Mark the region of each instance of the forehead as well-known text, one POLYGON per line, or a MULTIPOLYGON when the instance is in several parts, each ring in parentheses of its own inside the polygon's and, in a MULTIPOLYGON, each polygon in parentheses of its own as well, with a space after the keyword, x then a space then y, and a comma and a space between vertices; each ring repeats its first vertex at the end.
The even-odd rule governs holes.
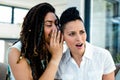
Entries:
POLYGON ((65 24, 64 27, 65 30, 81 30, 85 29, 83 22, 79 20, 73 20, 75 21, 71 21, 65 24))
POLYGON ((48 21, 55 21, 57 19, 54 13, 50 12, 48 13, 47 13, 44 20, 45 22, 48 21))

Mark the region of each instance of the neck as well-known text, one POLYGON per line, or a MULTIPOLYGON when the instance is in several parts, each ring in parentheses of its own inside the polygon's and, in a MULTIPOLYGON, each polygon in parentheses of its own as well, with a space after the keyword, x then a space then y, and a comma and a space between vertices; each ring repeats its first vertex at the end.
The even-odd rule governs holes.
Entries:
POLYGON ((72 54, 71 52, 71 55, 79 67, 80 67, 80 64, 82 60, 83 54, 78 54, 78 52, 76 56, 76 54, 72 54))

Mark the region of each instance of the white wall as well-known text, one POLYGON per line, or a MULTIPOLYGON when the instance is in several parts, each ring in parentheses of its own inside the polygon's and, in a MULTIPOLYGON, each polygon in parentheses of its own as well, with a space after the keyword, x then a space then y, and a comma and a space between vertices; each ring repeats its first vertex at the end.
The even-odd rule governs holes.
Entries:
POLYGON ((84 1, 86 0, 67 0, 67 8, 72 6, 73 7, 78 7, 76 8, 80 11, 80 15, 83 20, 84 20, 84 1))
POLYGON ((0 24, 0 38, 19 38, 19 34, 21 29, 21 25, 13 24, 9 24, 5 23, 7 24, 1 23, 0 24))
POLYGON ((41 3, 42 2, 47 2, 53 4, 51 5, 56 5, 63 4, 67 1, 65 0, 0 0, 0 4, 3 4, 13 6, 21 7, 26 8, 30 8, 37 4, 41 3))

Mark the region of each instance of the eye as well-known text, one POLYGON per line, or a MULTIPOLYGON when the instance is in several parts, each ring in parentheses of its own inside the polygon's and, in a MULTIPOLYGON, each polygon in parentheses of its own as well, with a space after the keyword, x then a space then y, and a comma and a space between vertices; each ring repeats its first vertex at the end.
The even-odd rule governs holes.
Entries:
POLYGON ((47 27, 51 27, 53 25, 46 25, 47 27))
POLYGON ((74 36, 75 34, 75 32, 71 32, 70 34, 69 32, 69 36, 74 36))
POLYGON ((49 23, 45 23, 45 26, 50 27, 52 26, 52 23, 48 22, 49 23))
POLYGON ((84 34, 86 32, 82 30, 81 29, 80 34, 84 34))

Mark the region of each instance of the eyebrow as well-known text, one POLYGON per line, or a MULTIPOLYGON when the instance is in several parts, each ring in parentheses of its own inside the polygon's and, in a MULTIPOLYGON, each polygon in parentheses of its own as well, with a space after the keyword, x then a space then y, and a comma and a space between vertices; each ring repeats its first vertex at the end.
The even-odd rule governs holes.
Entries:
POLYGON ((53 22, 59 20, 57 19, 53 20, 55 21, 49 20, 44 21, 46 22, 53 22))
POLYGON ((43 23, 50 22, 54 22, 51 20, 47 20, 43 23))

